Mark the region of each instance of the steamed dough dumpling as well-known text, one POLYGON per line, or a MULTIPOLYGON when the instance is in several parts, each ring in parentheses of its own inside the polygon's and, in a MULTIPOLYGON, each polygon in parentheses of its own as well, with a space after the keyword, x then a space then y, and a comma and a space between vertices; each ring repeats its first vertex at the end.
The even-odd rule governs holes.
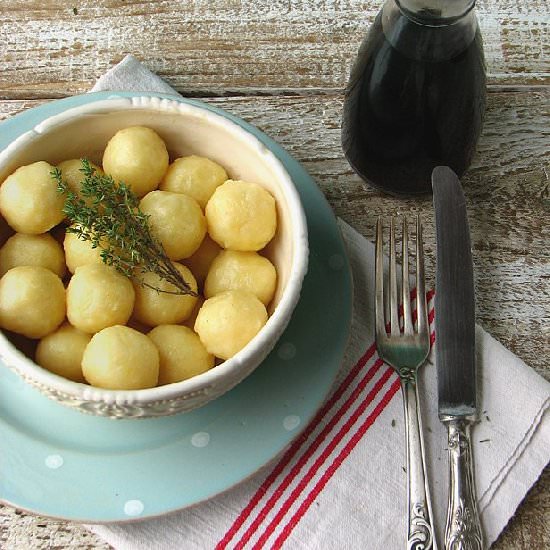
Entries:
POLYGON ((187 327, 176 325, 162 325, 155 328, 148 333, 148 337, 152 340, 159 352, 160 362, 159 377, 158 381, 159 385, 182 381, 207 371, 214 366, 214 356, 208 353, 197 334, 187 327))
POLYGON ((91 338, 90 334, 85 333, 79 330, 67 323, 65 323, 54 332, 41 339, 36 350, 36 362, 44 368, 54 373, 76 382, 84 382, 84 378, 81 364, 84 351, 91 338))
POLYGON ((65 236, 63 243, 66 265, 70 272, 74 274, 77 268, 89 264, 94 264, 103 263, 101 256, 102 247, 93 248, 91 241, 80 239, 78 235, 67 230, 65 236))
POLYGON ((236 290, 230 290, 217 295, 205 301, 197 316, 194 328, 208 352, 223 359, 229 359, 248 344, 251 339, 257 334, 267 321, 268 316, 265 307, 255 295, 248 291, 236 290))
POLYGON ((40 266, 20 266, 10 269, 0 280, 0 327, 31 338, 40 338, 54 331, 62 322, 65 317, 66 307, 65 289, 60 278, 50 270, 40 266))
POLYGON ((84 352, 82 363, 82 368, 85 379, 93 386, 106 389, 121 390, 135 390, 155 387, 157 383, 159 370, 159 352, 151 340, 145 335, 129 327, 118 325, 103 329, 92 337, 84 352))
POLYGON ((112 137, 108 143, 103 156, 103 170, 117 182, 121 181, 128 185, 138 197, 142 197, 151 191, 157 188, 168 167, 169 157, 165 144, 155 131, 149 128, 141 126, 134 126, 120 130, 112 137))
MULTIPOLYGON (((57 168, 61 171, 63 180, 68 186, 72 192, 82 198, 81 191, 82 182, 85 178, 85 177, 82 171, 82 159, 71 159, 62 162, 57 165, 57 168)), ((102 173, 102 170, 96 165, 90 162, 91 167, 95 169, 98 173, 102 173)))
POLYGON ((198 249, 206 234, 206 221, 199 205, 194 199, 186 195, 162 191, 154 191, 147 194, 140 202, 139 208, 149 216, 149 221, 153 235, 159 240, 169 258, 173 260, 177 260, 189 257, 198 249))
POLYGON ((64 217, 62 210, 65 198, 57 189, 57 185, 51 174, 53 167, 45 161, 39 161, 19 168, 0 185, 0 212, 12 228, 17 232, 31 234, 39 234, 44 233, 62 221, 64 217))
POLYGON ((159 187, 160 190, 186 194, 194 199, 198 202, 202 209, 204 209, 209 199, 217 187, 225 182, 228 178, 227 174, 223 167, 208 158, 193 155, 176 159, 169 167, 159 187))
POLYGON ((209 298, 227 290, 246 290, 251 292, 266 306, 273 297, 276 285, 276 270, 272 263, 266 258, 255 252, 245 252, 229 250, 224 250, 218 254, 212 263, 205 282, 204 291, 205 297, 209 298))
POLYGON ((276 229, 277 221, 275 200, 269 192, 258 184, 247 182, 229 180, 215 190, 205 209, 209 235, 223 248, 242 251, 257 251, 263 248, 274 236, 276 229))
POLYGON ((65 257, 61 245, 49 234, 33 235, 29 235, 21 233, 16 233, 7 240, 0 250, 0 276, 3 276, 8 270, 18 266, 40 266, 48 269, 60 277, 64 276, 66 270, 65 263, 65 257))
POLYGON ((130 317, 134 304, 135 295, 132 282, 114 268, 103 264, 88 264, 77 268, 67 287, 67 316, 71 324, 82 331, 89 333, 94 333, 110 326, 126 323, 130 317))
POLYGON ((214 259, 222 250, 220 246, 207 235, 206 235, 198 250, 191 256, 187 258, 182 262, 189 268, 195 277, 199 286, 202 287, 206 278, 211 265, 214 259))
MULTIPOLYGON (((172 294, 165 292, 157 292, 156 288, 172 292, 177 290, 172 284, 152 272, 147 272, 142 277, 143 281, 134 281, 135 295, 135 305, 133 313, 134 319, 149 326, 156 326, 162 324, 174 324, 182 322, 190 316, 197 301, 197 296, 178 294, 172 294), (153 287, 143 286, 142 282, 153 287)), ((190 286, 193 291, 197 292, 197 283, 189 269, 181 264, 173 262, 174 267, 179 271, 183 278, 190 286)))

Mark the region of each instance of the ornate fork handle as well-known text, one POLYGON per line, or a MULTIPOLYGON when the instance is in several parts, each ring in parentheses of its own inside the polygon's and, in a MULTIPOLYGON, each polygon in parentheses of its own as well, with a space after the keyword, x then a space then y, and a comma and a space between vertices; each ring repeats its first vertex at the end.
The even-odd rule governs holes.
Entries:
POLYGON ((430 497, 427 488, 427 483, 423 437, 416 379, 416 372, 409 372, 405 373, 401 369, 401 382, 404 404, 407 452, 408 492, 408 527, 407 550, 437 550, 434 536, 433 523, 430 497))
POLYGON ((448 432, 449 463, 450 473, 450 484, 448 508, 445 536, 445 550, 483 550, 483 541, 480 521, 477 508, 470 436, 471 419, 467 419, 448 417, 441 420, 447 424, 448 432))

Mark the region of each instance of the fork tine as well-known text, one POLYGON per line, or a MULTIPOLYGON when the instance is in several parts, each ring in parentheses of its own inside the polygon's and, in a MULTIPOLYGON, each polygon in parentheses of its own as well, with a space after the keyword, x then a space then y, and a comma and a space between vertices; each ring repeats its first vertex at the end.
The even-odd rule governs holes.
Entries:
POLYGON ((389 268, 390 300, 390 312, 391 334, 393 336, 398 336, 400 332, 398 310, 398 296, 397 285, 396 262, 395 239, 395 221, 393 215, 390 224, 390 264, 389 268))
POLYGON ((402 294, 403 312, 404 334, 410 335, 414 333, 412 318, 410 297, 409 276, 408 244, 408 229, 406 217, 405 219, 404 217, 402 227, 402 294))
POLYGON ((383 336, 386 337, 384 307, 384 271, 383 248, 383 228, 381 215, 378 218, 376 229, 376 247, 375 270, 375 315, 376 325, 375 327, 377 339, 383 336))
POLYGON ((422 230, 422 225, 420 215, 417 215, 416 232, 417 236, 416 241, 416 280, 417 296, 416 300, 417 308, 417 322, 418 332, 420 335, 425 334, 427 335, 429 330, 428 324, 425 285, 424 262, 422 230))

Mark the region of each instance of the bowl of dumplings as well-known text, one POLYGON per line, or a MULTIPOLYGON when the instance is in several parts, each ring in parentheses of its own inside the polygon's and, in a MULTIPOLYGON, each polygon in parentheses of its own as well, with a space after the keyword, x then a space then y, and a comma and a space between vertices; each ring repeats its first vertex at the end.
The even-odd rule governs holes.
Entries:
POLYGON ((158 417, 193 410, 222 395, 248 376, 265 359, 288 324, 299 298, 308 260, 307 225, 298 192, 280 160, 251 133, 224 116, 195 103, 161 98, 135 96, 93 101, 52 116, 11 143, 0 155, 0 360, 48 397, 83 412, 114 418, 158 417), (113 188, 122 202, 112 205, 109 198, 113 188), (140 247, 154 242, 158 255, 140 247), (174 280, 180 281, 187 291, 181 293, 174 280), (125 221, 130 214, 138 225, 125 221))

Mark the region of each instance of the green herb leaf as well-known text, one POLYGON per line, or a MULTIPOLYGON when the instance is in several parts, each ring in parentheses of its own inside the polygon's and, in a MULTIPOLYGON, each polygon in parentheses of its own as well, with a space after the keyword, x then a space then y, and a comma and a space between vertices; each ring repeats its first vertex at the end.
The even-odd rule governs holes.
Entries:
POLYGON ((52 177, 56 182, 58 191, 66 196, 63 211, 73 225, 66 230, 77 235, 80 240, 90 241, 92 248, 101 248, 101 258, 106 265, 112 266, 127 277, 137 280, 144 286, 169 294, 197 296, 167 256, 160 242, 152 235, 149 223, 149 217, 139 209, 139 199, 124 182, 115 182, 111 176, 98 173, 87 159, 82 159, 82 167, 80 171, 84 174, 79 197, 63 179, 61 171, 56 167, 51 173, 52 177), (149 285, 143 281, 143 273, 152 272, 173 285, 174 290, 165 290, 149 285))

